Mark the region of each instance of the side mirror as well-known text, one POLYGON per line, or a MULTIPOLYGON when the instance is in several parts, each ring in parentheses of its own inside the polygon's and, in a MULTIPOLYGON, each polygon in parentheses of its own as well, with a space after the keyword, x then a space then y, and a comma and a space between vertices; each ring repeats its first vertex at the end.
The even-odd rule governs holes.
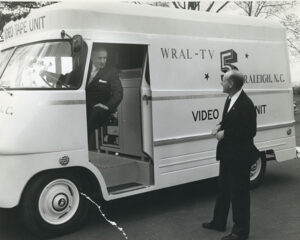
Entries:
POLYGON ((81 35, 74 35, 72 38, 71 42, 72 48, 72 52, 75 53, 80 52, 81 48, 82 50, 83 43, 83 39, 81 35))

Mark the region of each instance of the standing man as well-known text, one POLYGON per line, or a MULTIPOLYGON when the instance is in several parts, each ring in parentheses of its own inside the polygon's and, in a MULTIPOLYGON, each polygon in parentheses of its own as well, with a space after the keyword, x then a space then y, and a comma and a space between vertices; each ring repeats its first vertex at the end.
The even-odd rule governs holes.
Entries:
POLYGON ((89 144, 93 144, 91 138, 93 138, 94 130, 100 127, 107 121, 110 114, 114 112, 120 103, 123 97, 123 89, 118 75, 118 71, 114 68, 110 66, 107 66, 107 61, 108 53, 105 48, 97 48, 93 50, 91 59, 92 61, 92 65, 90 73, 88 79, 86 90, 87 108, 88 128, 89 144))
POLYGON ((253 139, 256 134, 256 110, 252 101, 245 93, 242 89, 244 81, 243 75, 239 72, 235 70, 231 70, 225 74, 222 82, 223 92, 228 94, 224 109, 221 123, 212 131, 218 141, 217 150, 217 158, 220 162, 219 183, 218 194, 214 210, 213 220, 202 224, 203 228, 221 231, 225 231, 230 205, 232 202, 232 209, 234 225, 231 234, 222 238, 222 240, 243 240, 248 238, 250 227, 250 167, 254 160, 258 158, 259 154, 258 150, 254 147, 253 139))

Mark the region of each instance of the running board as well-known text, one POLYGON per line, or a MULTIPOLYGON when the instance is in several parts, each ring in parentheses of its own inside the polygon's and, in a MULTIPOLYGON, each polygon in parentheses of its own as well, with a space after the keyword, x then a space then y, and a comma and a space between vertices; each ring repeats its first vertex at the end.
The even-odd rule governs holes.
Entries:
POLYGON ((138 183, 126 183, 128 184, 124 184, 116 186, 109 187, 108 190, 109 194, 114 195, 120 194, 122 193, 136 190, 148 187, 148 186, 143 185, 138 183))

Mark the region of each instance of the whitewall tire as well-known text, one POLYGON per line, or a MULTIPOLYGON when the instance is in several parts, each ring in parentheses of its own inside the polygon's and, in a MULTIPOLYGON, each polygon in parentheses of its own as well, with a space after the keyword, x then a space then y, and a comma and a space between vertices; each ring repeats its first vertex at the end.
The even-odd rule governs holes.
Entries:
POLYGON ((252 189, 257 187, 263 182, 266 169, 266 161, 264 158, 260 157, 250 168, 250 186, 252 189))
POLYGON ((25 225, 35 234, 41 237, 51 237, 61 235, 79 228, 87 215, 88 210, 87 208, 88 204, 85 198, 79 193, 84 192, 84 189, 85 184, 79 180, 79 178, 70 174, 49 172, 42 174, 34 178, 27 186, 23 195, 21 205, 21 212, 25 225))

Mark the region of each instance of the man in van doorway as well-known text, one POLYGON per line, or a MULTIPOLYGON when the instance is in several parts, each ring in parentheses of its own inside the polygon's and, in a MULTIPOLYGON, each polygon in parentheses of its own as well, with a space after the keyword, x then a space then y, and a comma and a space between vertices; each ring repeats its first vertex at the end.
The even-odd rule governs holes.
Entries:
POLYGON ((111 66, 107 66, 108 51, 104 48, 93 48, 91 59, 91 65, 88 78, 86 90, 87 108, 88 131, 89 143, 89 149, 94 149, 95 138, 94 133, 96 128, 103 126, 107 121, 111 113, 113 113, 116 109, 120 103, 123 97, 123 89, 118 75, 118 71, 111 66))
POLYGON ((221 231, 225 231, 230 206, 230 202, 232 205, 233 221, 234 223, 232 231, 230 234, 222 238, 222 240, 241 240, 248 239, 250 228, 250 166, 259 158, 259 152, 254 145, 253 139, 256 134, 257 123, 256 122, 256 110, 252 101, 245 93, 242 89, 244 82, 244 78, 242 74, 236 70, 232 70, 225 73, 222 83, 223 88, 223 92, 228 94, 224 107, 221 124, 217 125, 213 132, 218 141, 217 150, 217 158, 220 162, 218 194, 214 210, 213 220, 202 224, 203 228, 221 231))

